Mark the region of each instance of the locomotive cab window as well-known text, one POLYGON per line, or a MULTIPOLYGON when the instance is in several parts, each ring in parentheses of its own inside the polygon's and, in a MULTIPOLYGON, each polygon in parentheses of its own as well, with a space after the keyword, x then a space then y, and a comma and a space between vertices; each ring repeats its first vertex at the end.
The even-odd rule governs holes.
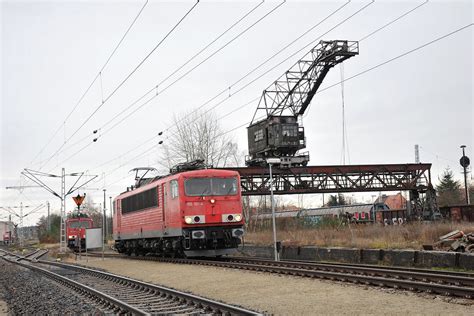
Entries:
POLYGON ((212 196, 237 195, 237 178, 192 178, 185 181, 185 194, 188 196, 212 196))
POLYGON ((81 221, 83 222, 70 222, 69 225, 70 228, 90 228, 90 222, 86 221, 81 221))
POLYGON ((179 194, 178 193, 178 181, 176 180, 172 180, 171 182, 170 180, 170 184, 171 198, 173 199, 177 198, 179 194))

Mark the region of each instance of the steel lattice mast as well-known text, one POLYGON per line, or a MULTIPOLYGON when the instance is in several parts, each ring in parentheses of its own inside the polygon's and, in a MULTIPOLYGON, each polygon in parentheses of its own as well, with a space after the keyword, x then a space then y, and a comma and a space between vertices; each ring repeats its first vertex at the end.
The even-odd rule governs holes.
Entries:
POLYGON ((92 177, 80 185, 77 184, 84 174, 84 172, 67 174, 66 175, 64 167, 62 169, 61 175, 50 174, 38 171, 28 169, 24 169, 22 173, 25 177, 39 185, 57 197, 61 200, 61 211, 60 234, 60 253, 64 253, 66 250, 66 234, 65 230, 66 208, 66 197, 73 192, 78 189, 90 182, 97 177, 97 175, 89 176, 92 177), (40 177, 44 177, 61 178, 61 192, 60 195, 38 178, 40 177), (66 176, 73 176, 78 177, 73 185, 66 192, 66 176))
POLYGON ((321 41, 313 48, 300 60, 267 88, 263 92, 253 119, 254 120, 260 110, 265 110, 265 116, 276 116, 289 115, 298 116, 303 114, 306 110, 325 77, 331 68, 349 58, 359 54, 359 46, 357 41, 336 40, 332 41, 321 41))

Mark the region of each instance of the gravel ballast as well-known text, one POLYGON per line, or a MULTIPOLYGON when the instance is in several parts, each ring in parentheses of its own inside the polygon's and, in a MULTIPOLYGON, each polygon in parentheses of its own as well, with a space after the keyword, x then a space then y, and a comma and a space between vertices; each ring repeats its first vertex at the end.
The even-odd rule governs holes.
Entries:
POLYGON ((18 266, 0 259, 0 314, 4 314, 8 310, 10 314, 17 315, 58 315, 101 314, 100 310, 86 302, 80 297, 70 290, 30 270, 18 266), (8 304, 8 309, 1 303, 1 299, 8 304))
POLYGON ((429 295, 418 294, 410 292, 364 286, 323 280, 289 276, 272 275, 268 273, 238 270, 194 265, 185 265, 134 260, 89 258, 87 264, 83 258, 81 264, 104 269, 113 273, 190 292, 206 297, 264 312, 280 315, 300 315, 329 314, 346 315, 353 314, 375 315, 412 314, 421 315, 472 315, 473 301, 429 295))

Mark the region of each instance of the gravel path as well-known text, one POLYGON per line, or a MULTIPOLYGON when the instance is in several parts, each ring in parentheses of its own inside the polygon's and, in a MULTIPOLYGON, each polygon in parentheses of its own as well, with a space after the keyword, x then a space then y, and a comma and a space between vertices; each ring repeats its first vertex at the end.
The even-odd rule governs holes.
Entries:
POLYGON ((1 302, 3 300, 8 303, 9 313, 16 315, 64 315, 101 314, 100 310, 92 306, 81 298, 66 288, 25 268, 19 267, 0 259, 0 315, 7 312, 1 302))
MULTIPOLYGON (((142 261, 133 261, 121 259, 111 259, 89 258, 87 265, 104 269, 113 273, 127 276, 145 281, 191 292, 198 295, 253 309, 278 315, 313 315, 317 314, 334 315, 393 315, 397 314, 422 315, 472 315, 474 301, 431 296, 399 291, 312 279, 287 276, 281 276, 265 273, 192 265, 183 265, 142 261)), ((86 264, 85 259, 80 264, 86 264)))

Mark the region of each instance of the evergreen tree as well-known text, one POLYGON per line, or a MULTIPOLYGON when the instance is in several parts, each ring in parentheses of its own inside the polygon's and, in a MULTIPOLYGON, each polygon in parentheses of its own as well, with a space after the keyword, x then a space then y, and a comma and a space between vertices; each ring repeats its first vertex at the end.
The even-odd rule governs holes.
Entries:
POLYGON ((447 167, 443 173, 441 178, 438 178, 440 182, 436 187, 437 192, 438 196, 438 202, 439 206, 446 206, 460 204, 462 201, 461 191, 460 193, 461 187, 460 182, 454 179, 454 175, 452 171, 447 167))
POLYGON ((328 206, 339 206, 348 204, 346 202, 343 194, 338 194, 336 195, 330 195, 329 198, 328 202, 325 204, 328 206))
POLYGON ((47 223, 48 221, 46 216, 42 216, 39 220, 37 224, 38 228, 38 235, 40 242, 45 243, 50 243, 59 242, 60 220, 60 216, 57 214, 50 214, 50 226, 51 228, 48 232, 48 227, 47 223))

